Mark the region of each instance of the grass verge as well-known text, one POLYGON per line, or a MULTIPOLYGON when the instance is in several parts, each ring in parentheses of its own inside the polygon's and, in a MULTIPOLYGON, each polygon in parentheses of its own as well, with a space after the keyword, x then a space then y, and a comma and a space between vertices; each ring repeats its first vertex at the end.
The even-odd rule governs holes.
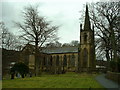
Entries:
POLYGON ((71 72, 69 73, 57 75, 41 75, 41 77, 21 78, 17 78, 13 80, 9 79, 4 79, 2 82, 2 87, 5 88, 105 88, 99 84, 94 78, 96 75, 97 74, 85 74, 87 73, 78 74, 71 72))

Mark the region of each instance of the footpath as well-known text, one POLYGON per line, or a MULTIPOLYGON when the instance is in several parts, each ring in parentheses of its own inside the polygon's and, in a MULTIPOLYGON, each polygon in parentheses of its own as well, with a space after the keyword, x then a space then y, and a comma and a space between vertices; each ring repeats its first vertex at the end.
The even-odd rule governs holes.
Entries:
POLYGON ((120 85, 115 82, 112 81, 106 78, 105 79, 105 74, 102 74, 100 75, 95 78, 100 84, 106 88, 108 89, 106 90, 120 90, 120 85))

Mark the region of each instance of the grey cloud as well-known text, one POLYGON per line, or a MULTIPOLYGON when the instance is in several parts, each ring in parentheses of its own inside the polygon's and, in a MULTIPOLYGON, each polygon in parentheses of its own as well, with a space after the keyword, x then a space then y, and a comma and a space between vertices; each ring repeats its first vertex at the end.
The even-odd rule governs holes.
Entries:
POLYGON ((42 2, 38 3, 26 2, 24 3, 12 2, 6 3, 8 2, 4 3, 3 4, 3 19, 7 26, 15 32, 16 32, 16 30, 13 26, 12 20, 13 21, 21 22, 19 21, 23 20, 21 16, 22 15, 21 11, 24 9, 22 8, 31 4, 32 5, 39 5, 40 16, 41 15, 47 17, 47 19, 53 21, 53 24, 56 25, 62 25, 59 30, 57 35, 61 37, 60 41, 63 42, 70 42, 71 40, 75 40, 76 38, 76 41, 79 37, 79 33, 78 35, 79 32, 78 27, 79 27, 79 23, 78 18, 79 20, 79 14, 78 16, 79 9, 82 9, 79 7, 82 7, 82 4, 79 5, 79 3, 71 3, 67 2, 59 3, 55 2, 51 3, 43 3, 45 2, 41 3, 42 2))

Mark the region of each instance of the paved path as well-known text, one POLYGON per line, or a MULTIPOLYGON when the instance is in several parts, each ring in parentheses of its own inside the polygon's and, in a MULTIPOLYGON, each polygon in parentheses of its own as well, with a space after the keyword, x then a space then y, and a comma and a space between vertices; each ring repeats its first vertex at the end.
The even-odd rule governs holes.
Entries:
POLYGON ((102 85, 109 90, 120 90, 120 85, 119 85, 116 83, 110 80, 105 78, 105 74, 100 74, 102 75, 97 76, 95 79, 102 85))

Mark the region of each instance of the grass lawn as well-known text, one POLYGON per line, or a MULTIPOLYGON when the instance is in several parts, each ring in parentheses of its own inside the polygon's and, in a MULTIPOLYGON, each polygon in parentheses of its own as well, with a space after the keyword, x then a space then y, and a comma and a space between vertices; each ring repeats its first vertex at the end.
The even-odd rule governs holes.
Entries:
POLYGON ((27 78, 29 77, 25 78, 17 78, 13 80, 9 79, 4 79, 2 83, 2 87, 5 88, 90 88, 88 87, 95 88, 103 88, 103 86, 102 86, 93 78, 97 75, 93 74, 92 75, 83 73, 84 74, 78 74, 71 72, 69 73, 57 75, 41 75, 41 77, 35 77, 29 78, 31 77, 27 78))

